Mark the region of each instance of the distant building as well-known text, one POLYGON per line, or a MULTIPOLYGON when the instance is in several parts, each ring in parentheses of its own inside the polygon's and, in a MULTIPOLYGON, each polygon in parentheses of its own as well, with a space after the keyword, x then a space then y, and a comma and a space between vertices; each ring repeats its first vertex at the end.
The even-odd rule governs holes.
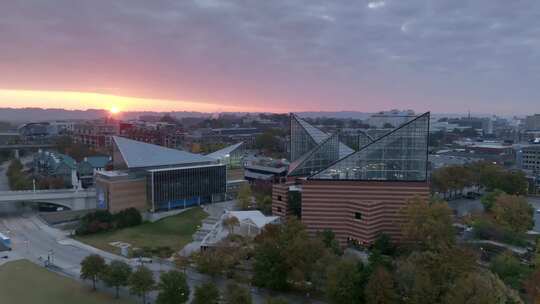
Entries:
POLYGON ((69 188, 78 186, 77 171, 77 164, 74 159, 67 155, 49 151, 45 151, 39 150, 34 156, 33 162, 34 172, 35 175, 40 178, 46 178, 50 177, 61 178, 65 187, 69 188))
POLYGON ((275 182, 279 182, 280 179, 286 177, 288 169, 289 164, 280 160, 276 160, 267 158, 258 157, 245 162, 244 169, 244 178, 248 181, 252 183, 257 181, 268 182, 272 183, 275 182))
POLYGON ((337 133, 330 135, 312 126, 298 116, 291 114, 291 160, 286 181, 274 185, 272 211, 274 215, 285 217, 291 215, 299 215, 311 236, 326 229, 331 229, 342 246, 351 243, 369 245, 381 234, 388 234, 395 242, 401 239, 401 224, 404 220, 400 210, 406 206, 409 200, 415 197, 427 199, 429 195, 427 154, 429 121, 429 112, 415 118, 409 119, 399 127, 371 141, 356 151, 341 142, 337 133))
POLYGON ((521 170, 528 171, 536 175, 540 175, 540 145, 533 145, 529 146, 525 146, 520 149, 521 155, 521 170))
POLYGON ((525 130, 529 130, 533 131, 536 130, 540 130, 540 114, 535 114, 526 117, 524 122, 524 126, 525 130))
POLYGON ((388 125, 390 125, 394 128, 399 126, 411 119, 410 118, 415 116, 414 111, 410 110, 406 110, 402 111, 394 109, 389 111, 382 111, 377 113, 370 116, 366 121, 369 125, 374 126, 378 128, 384 128, 388 125))
POLYGON ((73 132, 72 136, 75 143, 79 143, 96 150, 104 150, 110 148, 112 145, 112 137, 119 134, 119 122, 114 120, 104 119, 99 120, 89 121, 75 124, 73 127, 73 132))
POLYGON ((108 156, 87 156, 83 160, 77 164, 77 171, 78 177, 81 182, 82 187, 85 188, 93 187, 95 182, 95 177, 97 173, 106 170, 108 166, 112 164, 112 159, 108 156))

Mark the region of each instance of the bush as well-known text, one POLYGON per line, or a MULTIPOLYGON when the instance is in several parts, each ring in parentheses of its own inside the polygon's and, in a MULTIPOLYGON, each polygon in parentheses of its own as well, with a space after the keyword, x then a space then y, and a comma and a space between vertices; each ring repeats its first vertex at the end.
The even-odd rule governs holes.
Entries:
POLYGON ((130 227, 142 224, 142 217, 139 211, 134 208, 129 208, 119 212, 119 213, 113 215, 107 210, 99 210, 89 213, 82 217, 79 226, 75 231, 77 235, 91 234, 109 230, 130 227))
POLYGON ((142 222, 142 217, 140 211, 135 208, 130 208, 122 210, 113 216, 114 223, 115 228, 119 228, 117 229, 140 225, 142 222))

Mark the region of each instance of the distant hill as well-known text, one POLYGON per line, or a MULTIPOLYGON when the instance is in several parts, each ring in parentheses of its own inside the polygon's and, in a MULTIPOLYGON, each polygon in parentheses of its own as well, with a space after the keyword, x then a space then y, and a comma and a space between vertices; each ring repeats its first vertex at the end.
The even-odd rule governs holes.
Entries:
MULTIPOLYGON (((54 109, 32 108, 0 108, 0 121, 9 122, 15 124, 30 122, 50 121, 59 120, 83 120, 98 119, 109 115, 108 110, 99 109, 77 110, 54 109)), ((142 116, 161 116, 167 113, 172 116, 177 118, 192 117, 208 117, 215 116, 217 113, 190 112, 184 111, 179 112, 175 111, 169 112, 133 111, 121 112, 121 119, 136 119, 142 116)), ((325 117, 340 118, 365 119, 369 117, 372 113, 352 111, 304 111, 295 113, 302 117, 309 118, 325 117)), ((433 118, 444 117, 460 117, 467 114, 442 114, 432 113, 433 118)), ((228 112, 232 114, 244 115, 247 112, 228 112)), ((478 116, 489 116, 485 114, 475 114, 478 116)))

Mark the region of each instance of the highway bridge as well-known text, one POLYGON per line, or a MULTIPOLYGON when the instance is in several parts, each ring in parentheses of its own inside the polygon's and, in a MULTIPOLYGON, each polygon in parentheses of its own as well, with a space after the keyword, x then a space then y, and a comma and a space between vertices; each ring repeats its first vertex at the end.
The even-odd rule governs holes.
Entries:
POLYGON ((65 207, 71 210, 80 210, 96 208, 96 193, 95 189, 59 189, 57 190, 38 190, 8 191, 0 191, 0 206, 14 203, 27 202, 31 202, 50 203, 65 207))

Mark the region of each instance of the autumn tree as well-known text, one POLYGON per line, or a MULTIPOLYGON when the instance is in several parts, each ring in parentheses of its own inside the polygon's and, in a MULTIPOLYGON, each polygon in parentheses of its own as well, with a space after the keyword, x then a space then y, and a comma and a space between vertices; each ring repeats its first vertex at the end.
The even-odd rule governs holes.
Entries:
POLYGON ((527 295, 531 302, 532 303, 536 304, 540 304, 540 267, 537 266, 536 270, 531 274, 527 280, 524 285, 527 295))
POLYGON ((94 292, 96 289, 96 283, 98 279, 106 269, 106 264, 104 258, 96 254, 92 254, 84 258, 81 263, 81 272, 80 277, 84 280, 88 279, 92 281, 92 285, 94 292))
POLYGON ((250 185, 246 183, 241 186, 238 193, 237 198, 239 203, 239 207, 243 210, 248 210, 252 199, 252 191, 250 185))
POLYGON ((483 270, 478 270, 463 275, 456 280, 453 288, 451 288, 445 296, 442 303, 447 304, 461 303, 480 304, 494 304, 498 303, 502 304, 511 303, 522 303, 517 292, 509 288, 495 275, 489 271, 483 270))
POLYGON ((389 304, 398 303, 398 297, 396 293, 393 279, 391 274, 383 267, 378 267, 370 276, 365 288, 365 294, 366 304, 389 304))
POLYGON ((441 248, 447 248, 452 246, 455 242, 455 233, 452 224, 452 215, 451 210, 446 203, 437 201, 433 202, 418 197, 411 200, 403 211, 405 218, 405 222, 402 228, 403 235, 405 240, 418 248, 431 250, 441 248))
POLYGON ((237 227, 240 223, 237 217, 233 216, 227 216, 222 222, 222 223, 227 229, 229 233, 229 235, 232 235, 234 233, 234 229, 236 225, 237 227))
POLYGON ((533 219, 534 212, 533 208, 529 205, 525 197, 517 196, 513 195, 501 194, 496 199, 492 209, 492 213, 495 223, 515 233, 524 233, 534 226, 534 217, 533 219))
POLYGON ((514 256, 511 252, 503 252, 497 256, 491 261, 490 266, 490 270, 494 273, 498 275, 507 285, 517 290, 521 288, 523 282, 529 273, 529 269, 524 265, 522 265, 519 259, 514 256))

